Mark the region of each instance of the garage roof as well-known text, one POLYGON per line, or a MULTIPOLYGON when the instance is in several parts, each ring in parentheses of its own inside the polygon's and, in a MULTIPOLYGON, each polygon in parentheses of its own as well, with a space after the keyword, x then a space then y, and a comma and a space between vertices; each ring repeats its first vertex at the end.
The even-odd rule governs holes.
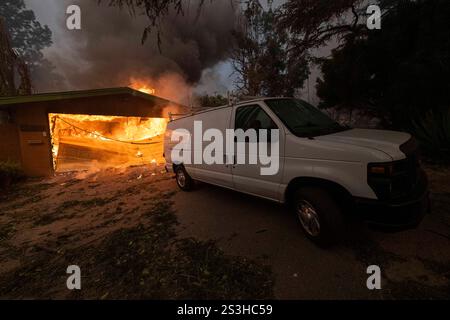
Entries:
POLYGON ((117 88, 110 88, 89 90, 61 92, 47 93, 28 95, 22 96, 0 97, 0 106, 19 104, 38 102, 53 101, 66 100, 70 99, 94 97, 104 96, 119 95, 127 94, 148 100, 156 104, 170 104, 180 106, 180 104, 152 95, 127 87, 119 87, 117 88))

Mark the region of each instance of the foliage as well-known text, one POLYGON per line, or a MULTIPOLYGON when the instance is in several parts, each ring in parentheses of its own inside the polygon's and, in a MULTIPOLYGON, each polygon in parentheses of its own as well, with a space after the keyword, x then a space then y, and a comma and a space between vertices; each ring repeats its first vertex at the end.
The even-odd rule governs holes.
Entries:
POLYGON ((447 26, 447 19, 450 14, 450 3, 444 0, 430 1, 426 0, 414 1, 402 0, 383 17, 382 30, 371 32, 362 37, 347 37, 344 45, 334 51, 331 58, 322 60, 323 79, 318 82, 318 94, 322 101, 321 107, 341 105, 365 109, 369 108, 386 115, 391 119, 394 127, 403 129, 411 127, 412 115, 417 118, 425 115, 431 110, 444 110, 450 106, 450 85, 448 81, 450 74, 450 30, 447 26))
POLYGON ((446 110, 432 110, 426 113, 426 115, 418 119, 413 119, 411 126, 411 130, 421 143, 422 148, 426 154, 433 157, 438 156, 443 160, 448 161, 450 160, 450 108, 446 110))
POLYGON ((264 10, 258 0, 247 2, 241 18, 241 24, 238 29, 233 32, 236 40, 236 44, 232 51, 231 55, 234 69, 238 76, 237 86, 241 94, 253 96, 263 95, 268 96, 293 96, 296 90, 303 87, 303 83, 308 75, 308 66, 306 57, 298 56, 293 59, 288 58, 288 42, 289 36, 286 31, 275 30, 274 26, 277 20, 278 12, 270 6, 268 10, 264 10))
MULTIPOLYGON (((101 1, 108 2, 110 6, 116 6, 120 8, 127 7, 132 15, 135 15, 138 10, 146 15, 149 19, 149 25, 144 29, 142 37, 142 43, 144 43, 153 29, 157 30, 158 45, 161 45, 161 26, 162 20, 168 16, 171 11, 174 11, 177 15, 183 14, 186 6, 186 1, 180 0, 157 0, 159 1, 151 0, 98 0, 100 4, 101 1)), ((200 0, 198 7, 199 12, 205 1, 206 0, 200 0)))
POLYGON ((10 96, 20 94, 27 94, 31 93, 31 83, 29 75, 29 70, 27 64, 20 58, 12 47, 10 38, 1 16, 0 17, 0 96, 10 96), (17 74, 20 79, 20 83, 17 87, 16 78, 17 74))
POLYGON ((288 0, 282 7, 281 13, 279 19, 279 28, 288 30, 292 35, 291 41, 294 55, 301 54, 310 49, 319 47, 325 44, 335 36, 345 36, 346 34, 355 32, 358 28, 359 14, 357 7, 363 1, 359 0, 336 0, 332 1, 318 0, 288 0), (345 19, 344 17, 350 10, 352 13, 352 19, 345 19))
POLYGON ((27 9, 23 0, 4 0, 2 5, 0 7, 0 16, 3 17, 12 41, 12 45, 20 56, 29 64, 38 64, 43 57, 42 50, 52 44, 51 38, 52 34, 48 26, 42 26, 36 19, 34 12, 31 10, 27 9))
POLYGON ((42 51, 44 49, 52 44, 51 38, 52 34, 48 26, 42 26, 36 19, 34 12, 26 8, 24 0, 4 0, 0 8, 0 19, 3 18, 7 33, 10 40, 10 46, 14 53, 18 71, 22 78, 22 84, 18 89, 7 92, 1 92, 2 95, 31 94, 31 79, 37 74, 45 74, 47 78, 55 80, 59 77, 53 73, 54 66, 44 58, 42 51))
POLYGON ((450 13, 450 2, 443 0, 430 1, 426 0, 411 1, 402 0, 385 15, 382 21, 382 29, 357 37, 347 36, 343 45, 334 51, 331 58, 321 60, 323 78, 317 82, 317 94, 322 100, 320 107, 327 108, 331 107, 357 109, 382 117, 385 123, 391 123, 393 128, 409 131, 417 137, 428 154, 448 155, 450 143, 450 110, 450 50, 450 30, 446 24, 450 13))
POLYGON ((228 104, 228 99, 225 97, 219 94, 213 95, 209 95, 205 94, 207 95, 202 95, 197 97, 197 102, 200 108, 208 108, 224 106, 224 105, 228 104))
POLYGON ((323 79, 318 79, 317 94, 322 100, 320 107, 325 108, 340 106, 354 108, 366 103, 368 99, 367 92, 370 87, 369 81, 370 79, 370 71, 367 67, 367 57, 368 52, 366 52, 367 49, 361 41, 356 40, 346 44, 343 48, 333 51, 332 59, 320 59, 321 67, 323 75, 323 79), (366 55, 359 54, 362 50, 366 55))
POLYGON ((10 184, 18 181, 24 177, 24 175, 20 167, 20 165, 12 161, 8 160, 9 161, 0 162, 0 187, 6 187, 10 184))
MULTIPOLYGON (((341 40, 350 36, 355 37, 366 32, 365 22, 366 12, 368 2, 364 0, 288 0, 282 5, 278 19, 278 28, 282 30, 287 30, 291 36, 290 41, 291 53, 293 56, 302 55, 307 51, 324 46, 331 40, 341 40)), ((378 0, 372 2, 381 6, 385 14, 391 11, 397 4, 398 0, 378 0)))

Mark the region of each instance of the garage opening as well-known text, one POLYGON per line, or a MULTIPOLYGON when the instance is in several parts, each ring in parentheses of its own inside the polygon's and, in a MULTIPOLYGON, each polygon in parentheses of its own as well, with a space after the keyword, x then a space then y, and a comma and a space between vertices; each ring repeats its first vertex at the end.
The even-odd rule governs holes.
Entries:
POLYGON ((62 172, 86 170, 113 167, 124 167, 149 164, 164 164, 163 151, 163 137, 169 119, 163 118, 128 117, 92 115, 56 114, 50 113, 49 120, 52 146, 53 164, 56 172, 62 172))

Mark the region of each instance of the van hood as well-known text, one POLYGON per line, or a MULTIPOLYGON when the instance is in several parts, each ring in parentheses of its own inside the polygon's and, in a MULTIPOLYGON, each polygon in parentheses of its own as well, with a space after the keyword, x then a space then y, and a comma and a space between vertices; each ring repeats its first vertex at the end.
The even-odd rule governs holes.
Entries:
POLYGON ((342 144, 353 145, 374 149, 385 153, 393 159, 391 160, 400 160, 405 158, 405 154, 400 150, 400 146, 408 141, 412 137, 408 133, 383 130, 361 129, 353 129, 329 135, 317 137, 317 140, 342 143, 342 144))

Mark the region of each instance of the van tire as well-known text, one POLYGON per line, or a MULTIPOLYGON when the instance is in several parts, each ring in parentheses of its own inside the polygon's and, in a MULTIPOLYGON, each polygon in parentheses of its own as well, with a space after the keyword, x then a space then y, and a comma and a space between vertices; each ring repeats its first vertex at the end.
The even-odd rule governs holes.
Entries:
POLYGON ((188 192, 193 190, 194 186, 194 181, 189 175, 185 169, 184 166, 180 165, 175 168, 175 176, 178 187, 182 190, 188 192))
POLYGON ((327 190, 317 187, 300 187, 295 193, 292 203, 293 209, 297 217, 299 224, 302 228, 306 236, 316 244, 321 247, 326 248, 338 242, 342 239, 344 231, 344 221, 340 207, 327 190))

